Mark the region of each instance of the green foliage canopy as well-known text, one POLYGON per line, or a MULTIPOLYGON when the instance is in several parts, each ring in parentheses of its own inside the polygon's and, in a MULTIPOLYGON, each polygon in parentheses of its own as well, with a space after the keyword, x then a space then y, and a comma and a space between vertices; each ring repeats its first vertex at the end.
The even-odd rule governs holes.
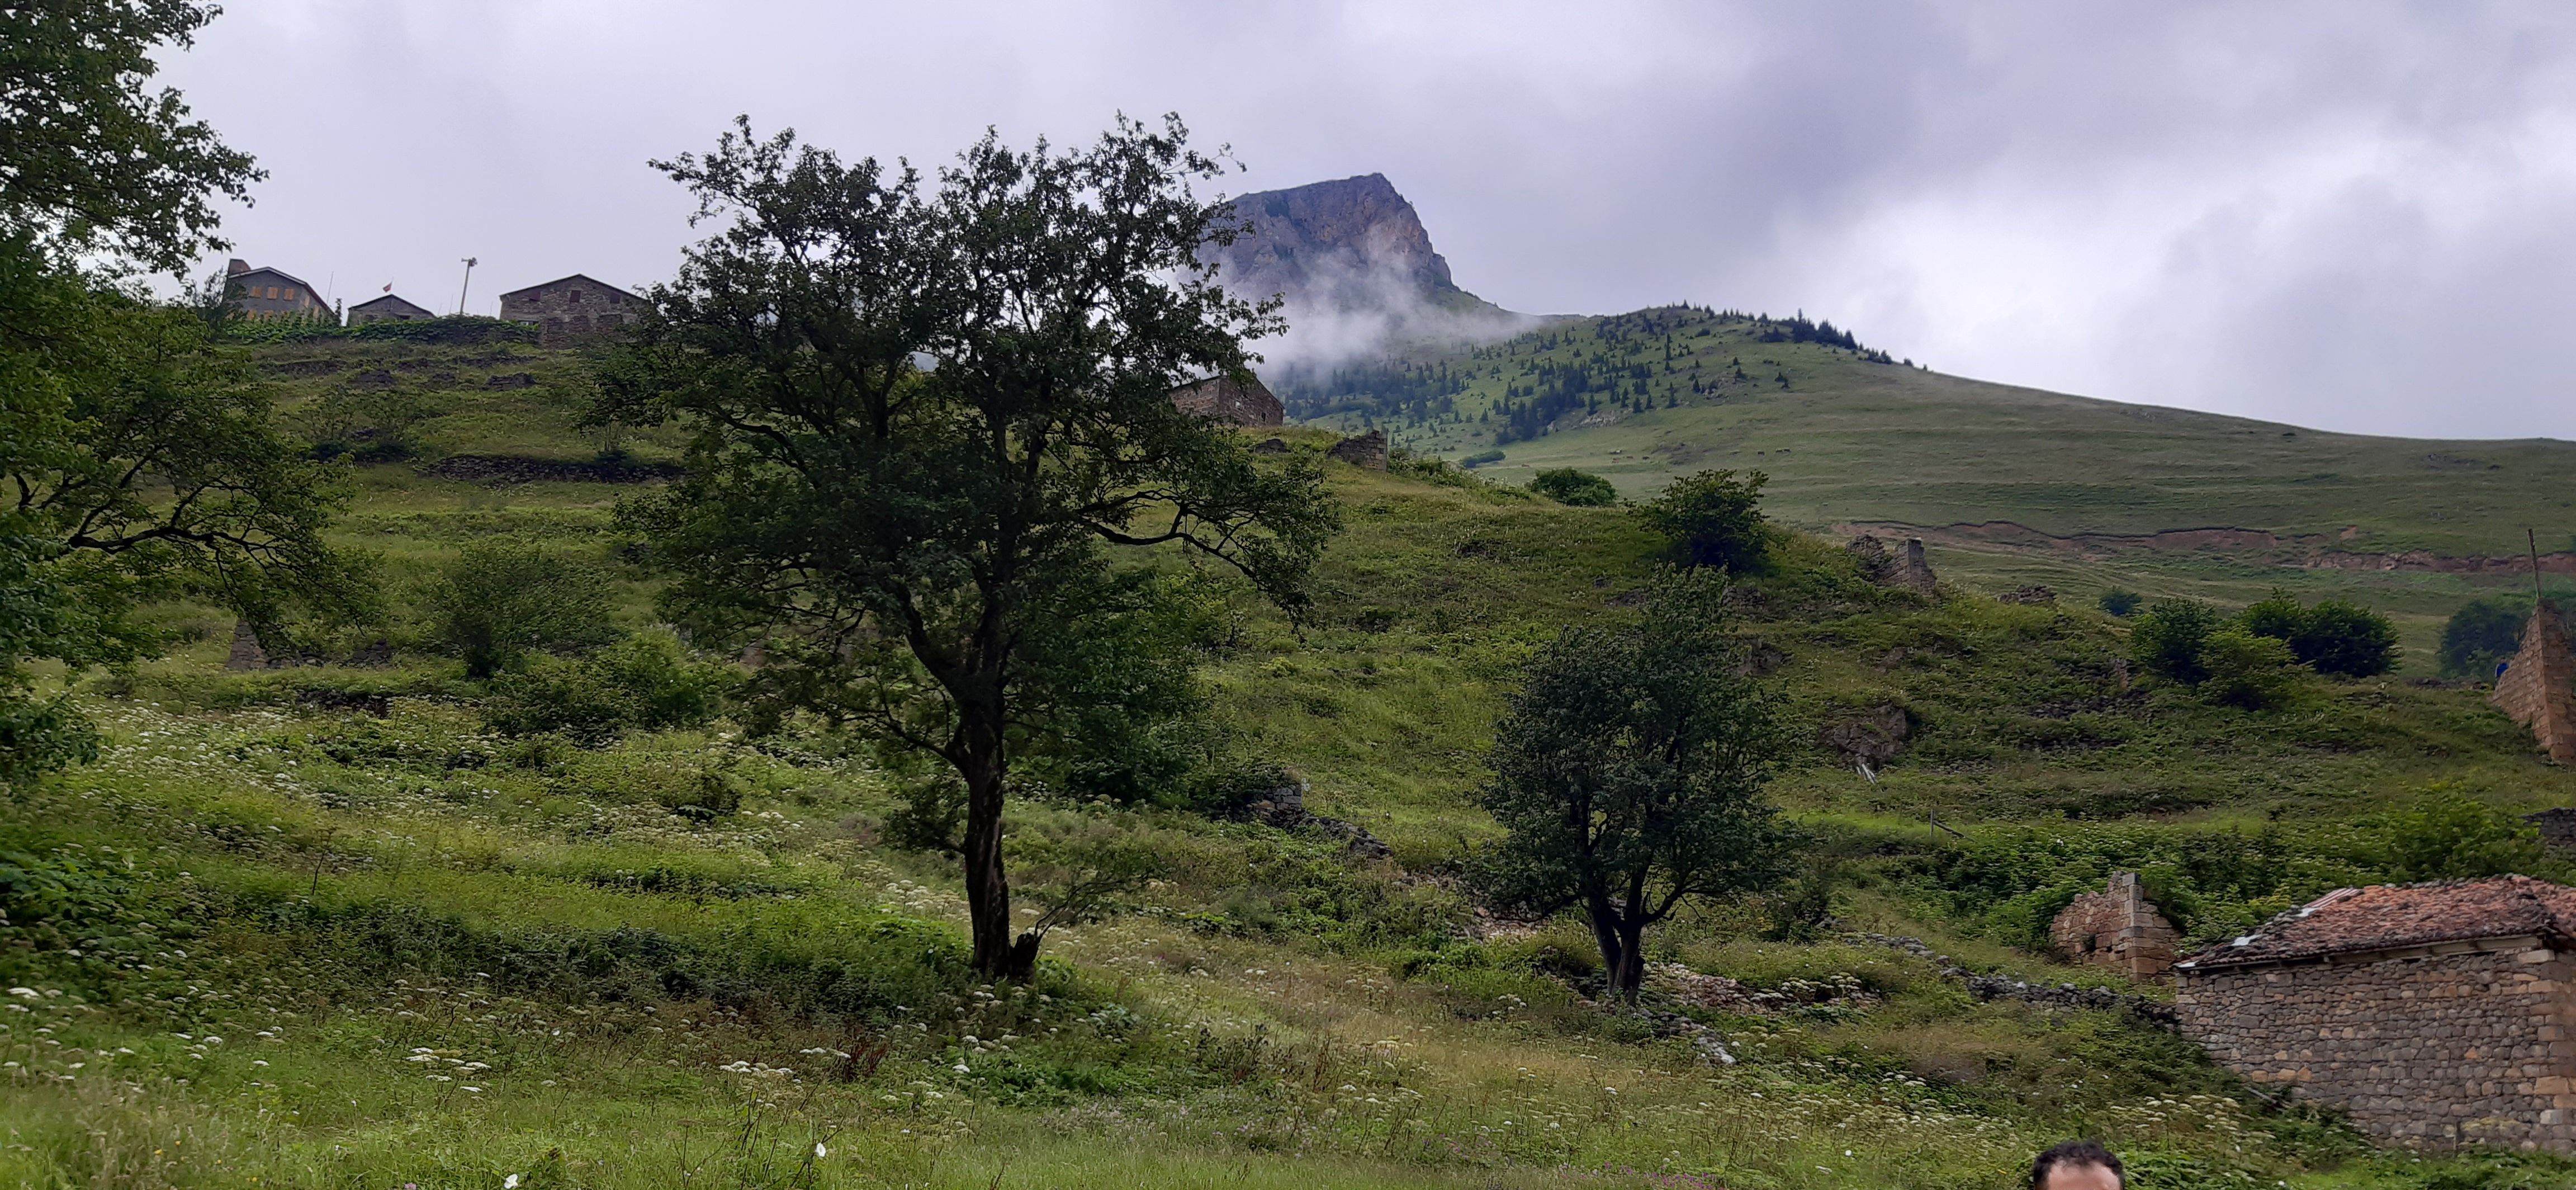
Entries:
POLYGON ((2348 601, 2330 599, 2308 608, 2286 592, 2276 591, 2267 598, 2249 606, 2237 619, 2248 631, 2285 642, 2297 660, 2321 674, 2355 677, 2375 676, 2394 668, 2397 638, 2394 626, 2386 617, 2348 601))
POLYGON ((2288 700, 2302 671, 2288 642, 2256 633, 2241 624, 2221 624, 2204 638, 2198 660, 2202 673, 2201 692, 2213 702, 2251 710, 2275 708, 2288 700))
POLYGON ((1642 932, 1690 899, 1737 894, 1765 887, 1785 875, 1793 847, 1762 790, 1787 748, 1774 694, 1743 672, 1720 576, 1695 570, 1666 578, 1637 622, 1572 628, 1538 653, 1496 731, 1492 778, 1477 797, 1507 833, 1476 865, 1480 883, 1500 906, 1536 916, 1579 905, 1589 919, 1614 991, 1633 996, 1643 977, 1642 932))
POLYGON ((1026 977, 1035 962, 1036 936, 1014 938, 1002 844, 1006 784, 1023 749, 1047 750, 1133 700, 1168 707, 1167 670, 1082 643, 1109 618, 1134 614, 1136 587, 1103 545, 1170 548, 1228 567, 1284 606, 1302 607, 1305 576, 1337 520, 1311 460, 1262 464, 1243 442, 1173 408, 1167 393, 1188 377, 1245 371, 1244 339, 1278 330, 1276 314, 1225 294, 1198 252, 1235 234, 1232 214, 1192 197, 1189 181, 1216 176, 1220 162, 1191 149, 1177 117, 1158 130, 1124 119, 1087 149, 1014 151, 987 134, 925 193, 919 176, 797 144, 790 132, 759 140, 744 119, 710 152, 661 164, 723 228, 687 252, 678 280, 658 289, 636 342, 609 370, 599 416, 638 425, 677 421, 694 431, 686 479, 625 512, 672 578, 665 605, 682 623, 767 641, 766 689, 785 704, 943 761, 964 791, 963 854, 976 968, 991 976, 1026 977))
POLYGON ((1616 490, 1608 480, 1598 475, 1569 467, 1541 471, 1528 483, 1531 490, 1559 503, 1572 506, 1597 507, 1614 505, 1618 499, 1616 490))
POLYGON ((2395 880, 2414 881, 2533 873, 2547 863, 2536 828, 2514 815, 2465 797, 2455 790, 2437 787, 2429 796, 2408 809, 2389 815, 2380 831, 2385 865, 2395 880))
POLYGON ((595 566, 554 553, 536 544, 503 540, 470 543, 422 593, 432 639, 466 664, 469 676, 486 679, 518 663, 530 653, 604 644, 615 639, 607 577, 595 566))
POLYGON ((2458 609, 2446 622, 2439 644, 2439 664, 2442 674, 2452 677, 2489 677, 2498 664, 2509 660, 2519 651, 2521 634, 2529 615, 2527 610, 2504 601, 2474 600, 2458 609))
POLYGON ((2183 684, 2196 684, 2208 675, 2202 663, 2203 643, 2222 621, 2216 610, 2203 603, 2185 599, 2168 599, 2156 601, 2135 622, 2130 634, 2131 659, 2148 675, 2183 684))
POLYGON ((1657 499, 1639 507, 1638 514, 1651 529, 1665 536, 1689 566, 1723 567, 1736 572, 1759 571, 1766 559, 1772 531, 1759 507, 1760 493, 1768 477, 1760 471, 1709 470, 1675 480, 1657 499))

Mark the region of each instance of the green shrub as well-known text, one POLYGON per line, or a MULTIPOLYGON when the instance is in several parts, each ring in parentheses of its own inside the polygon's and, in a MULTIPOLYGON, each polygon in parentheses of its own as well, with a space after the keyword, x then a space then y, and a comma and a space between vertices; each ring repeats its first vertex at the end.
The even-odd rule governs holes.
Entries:
POLYGON ((2105 592, 2099 597, 2098 606, 2104 611, 2116 617, 2126 618, 2136 612, 2143 602, 2143 597, 2133 591, 2117 588, 2105 592))
POLYGON ((740 809, 743 790, 727 764, 729 758, 700 751, 667 751, 630 747, 603 752, 573 754, 556 784, 558 791, 594 801, 620 805, 656 804, 680 816, 703 821, 729 815, 740 809))
POLYGON ((2158 600, 2137 620, 2130 637, 2132 659, 2144 673, 2173 682, 2195 685, 2208 675, 2201 660, 2205 641, 2220 622, 2219 614, 2208 605, 2185 599, 2158 600))
POLYGON ((1573 468, 1558 468, 1539 472, 1528 485, 1533 492, 1565 505, 1585 507, 1613 506, 1618 500, 1615 488, 1603 477, 1573 468))
POLYGON ((608 579, 599 568, 528 543, 502 541, 470 543, 422 593, 433 642, 466 662, 468 675, 487 679, 533 652, 565 650, 606 643, 617 636, 611 621, 608 579))
POLYGON ((1721 566, 1738 573, 1760 571, 1767 559, 1774 533, 1759 508, 1760 493, 1767 480, 1765 473, 1713 469, 1675 480, 1656 500, 1639 507, 1638 514, 1648 527, 1664 536, 1689 566, 1721 566))
POLYGON ((2535 827, 2516 816, 2438 786, 2414 807, 2389 815, 2380 828, 2383 861, 2393 878, 2408 881, 2490 876, 2518 872, 2528 874, 2543 865, 2546 859, 2535 827))
POLYGON ((2211 702, 2258 711, 2283 704, 2294 689, 2301 669, 2288 642, 2253 632, 2239 624, 2227 624, 2212 630, 2204 639, 2198 663, 2204 674, 2201 691, 2211 702))
POLYGON ((2474 600, 2460 608, 2447 620, 2439 645, 2439 666, 2446 677, 2490 677, 2497 665, 2511 659, 2519 651, 2521 634, 2529 614, 2527 610, 2504 601, 2474 600))
POLYGON ((499 675, 485 709, 487 723, 506 734, 560 733, 593 745, 629 728, 659 730, 705 726, 715 718, 738 683, 733 673, 722 665, 692 661, 676 639, 664 632, 632 635, 597 654, 576 660, 541 658, 517 672, 499 675))
POLYGON ((1501 461, 1506 457, 1505 452, 1499 449, 1487 449, 1466 456, 1459 461, 1462 467, 1471 469, 1501 461))
POLYGON ((2363 678, 2383 673, 2394 667, 2397 635, 2393 625, 2386 617, 2344 600, 2328 600, 2307 608, 2285 592, 2277 591, 2241 612, 2237 622, 2252 633, 2286 642, 2297 661, 2320 673, 2363 678))

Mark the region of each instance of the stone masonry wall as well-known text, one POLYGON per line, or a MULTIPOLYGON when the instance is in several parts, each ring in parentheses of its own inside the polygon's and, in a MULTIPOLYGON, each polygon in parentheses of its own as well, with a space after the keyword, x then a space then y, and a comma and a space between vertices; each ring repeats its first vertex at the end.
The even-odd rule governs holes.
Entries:
POLYGON ((539 325, 542 341, 550 344, 583 339, 615 331, 641 318, 642 301, 612 287, 584 278, 570 278, 503 295, 501 318, 539 325))
POLYGON ((2181 971, 2176 1004, 2184 1034, 2207 1049, 2217 1062, 2249 1080, 2341 1108, 2366 1132, 2412 1145, 2486 1144, 2576 1153, 2576 1035, 2569 1034, 2569 997, 2576 994, 2576 958, 2524 939, 2482 944, 2501 948, 2382 959, 2181 971))
POLYGON ((2112 874, 2104 891, 2081 894, 2052 921, 2052 938, 2058 950, 2072 962, 2120 969, 2136 979, 2161 980, 2173 965, 2179 934, 2146 898, 2137 873, 2121 872, 2112 874))
POLYGON ((2541 750, 2558 763, 2576 765, 2576 654, 2572 654, 2556 608, 2544 601, 2538 605, 2524 633, 2522 647, 2497 681, 2490 700, 2515 720, 2530 728, 2541 750))

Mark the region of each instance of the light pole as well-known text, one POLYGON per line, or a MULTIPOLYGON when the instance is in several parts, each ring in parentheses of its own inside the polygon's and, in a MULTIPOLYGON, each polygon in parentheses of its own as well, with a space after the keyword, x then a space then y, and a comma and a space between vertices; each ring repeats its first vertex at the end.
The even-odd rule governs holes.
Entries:
POLYGON ((456 312, 460 317, 465 311, 466 296, 470 283, 471 270, 478 262, 475 257, 463 258, 464 269, 464 280, 460 287, 459 303, 456 312))

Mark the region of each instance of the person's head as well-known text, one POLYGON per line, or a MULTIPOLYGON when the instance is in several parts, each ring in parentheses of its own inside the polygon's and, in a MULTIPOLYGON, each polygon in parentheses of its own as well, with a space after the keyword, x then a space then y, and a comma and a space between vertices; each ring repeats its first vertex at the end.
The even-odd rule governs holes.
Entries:
POLYGON ((2033 1161, 2030 1184, 2033 1190, 2125 1190, 2124 1170, 2118 1158, 2096 1141, 2066 1141, 2038 1155, 2033 1161))

